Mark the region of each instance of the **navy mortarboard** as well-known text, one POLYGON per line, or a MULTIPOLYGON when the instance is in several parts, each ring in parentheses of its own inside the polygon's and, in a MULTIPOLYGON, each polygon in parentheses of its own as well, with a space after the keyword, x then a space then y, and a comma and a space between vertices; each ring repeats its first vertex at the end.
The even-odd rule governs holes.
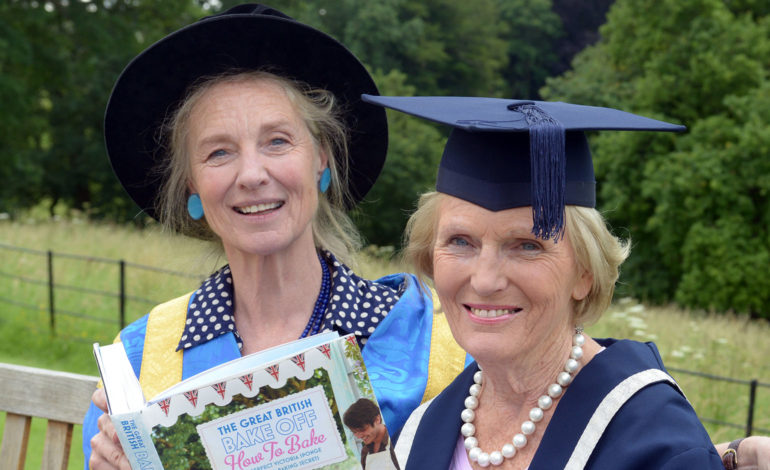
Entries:
POLYGON ((592 160, 584 130, 684 131, 686 127, 656 120, 614 109, 553 102, 467 97, 396 97, 363 95, 363 100, 453 127, 445 147, 438 171, 436 186, 437 191, 454 196, 493 211, 526 206, 533 207, 533 233, 544 240, 562 234, 564 205, 595 207, 595 182, 592 160))

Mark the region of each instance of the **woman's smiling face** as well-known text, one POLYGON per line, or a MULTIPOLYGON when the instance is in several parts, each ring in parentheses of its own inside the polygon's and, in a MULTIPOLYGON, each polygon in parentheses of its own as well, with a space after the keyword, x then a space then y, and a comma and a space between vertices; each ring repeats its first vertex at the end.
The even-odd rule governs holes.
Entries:
POLYGON ((312 243, 311 223, 318 204, 317 182, 326 163, 325 157, 321 155, 305 123, 280 86, 268 80, 246 80, 216 84, 205 93, 190 114, 187 141, 187 147, 191 168, 190 192, 199 193, 204 209, 206 222, 221 239, 228 257, 253 254, 266 255, 286 249, 299 240, 312 243))
POLYGON ((515 208, 494 212, 451 196, 445 196, 440 205, 433 251, 433 276, 437 292, 455 338, 462 347, 477 359, 490 358, 497 360, 514 358, 556 338, 572 328, 572 300, 582 298, 590 291, 591 277, 578 266, 571 246, 566 236, 558 241, 537 239, 532 233, 532 207, 515 208))

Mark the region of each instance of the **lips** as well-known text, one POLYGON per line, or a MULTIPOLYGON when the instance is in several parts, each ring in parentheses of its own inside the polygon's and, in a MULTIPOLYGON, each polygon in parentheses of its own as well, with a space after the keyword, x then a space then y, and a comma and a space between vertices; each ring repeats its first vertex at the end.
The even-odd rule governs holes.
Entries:
POLYGON ((280 202, 275 202, 258 204, 245 206, 240 206, 233 208, 237 212, 246 215, 258 214, 274 210, 279 208, 285 203, 278 201, 280 202))

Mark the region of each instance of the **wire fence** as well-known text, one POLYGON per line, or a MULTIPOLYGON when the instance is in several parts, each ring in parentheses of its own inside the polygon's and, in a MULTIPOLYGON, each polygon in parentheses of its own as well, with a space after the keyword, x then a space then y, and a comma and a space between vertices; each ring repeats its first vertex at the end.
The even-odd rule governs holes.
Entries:
MULTIPOLYGON (((0 278, 12 279, 20 283, 44 288, 47 295, 45 305, 41 307, 41 302, 34 303, 0 295, 0 302, 30 310, 45 312, 48 318, 48 328, 51 334, 57 334, 57 316, 64 316, 77 319, 115 325, 121 329, 127 325, 126 306, 129 301, 149 307, 159 304, 168 298, 152 299, 129 293, 127 287, 127 270, 151 272, 164 276, 199 281, 205 278, 206 274, 193 274, 112 259, 29 249, 0 243, 0 250, 13 251, 38 256, 45 259, 45 276, 34 277, 18 272, 10 272, 0 267, 0 278), (65 259, 116 266, 117 270, 116 279, 112 280, 115 290, 93 288, 57 281, 55 268, 57 259, 65 259), (74 292, 82 295, 116 299, 117 303, 116 310, 112 316, 95 315, 61 307, 56 303, 57 295, 63 292, 74 292)), ((746 380, 714 375, 695 371, 668 367, 670 373, 688 375, 711 381, 721 381, 748 388, 748 404, 745 423, 737 423, 701 416, 700 421, 744 430, 746 436, 757 433, 770 435, 770 429, 755 426, 756 398, 758 388, 770 388, 770 384, 760 382, 756 379, 746 380)))
MULTIPOLYGON (((94 322, 112 324, 121 329, 127 325, 126 308, 127 302, 131 301, 150 307, 161 303, 165 298, 153 299, 129 293, 127 287, 127 270, 132 270, 159 273, 164 276, 193 280, 202 280, 206 275, 198 273, 187 273, 114 259, 38 250, 14 246, 0 243, 0 250, 12 251, 40 257, 45 264, 44 275, 35 277, 19 272, 11 272, 0 266, 0 278, 15 280, 23 284, 45 288, 46 296, 45 302, 36 302, 0 295, 0 302, 35 311, 47 312, 50 333, 57 334, 57 317, 65 316, 94 322), (58 259, 65 260, 73 260, 91 264, 96 263, 117 267, 116 277, 113 281, 114 289, 98 289, 70 283, 57 279, 55 266, 58 259), (112 316, 98 315, 57 305, 57 296, 63 292, 72 292, 84 295, 116 299, 116 309, 112 316)), ((6 267, 14 265, 5 262, 6 267)), ((40 269, 31 269, 39 273, 40 269)))
POLYGON ((756 379, 747 380, 743 379, 738 379, 677 368, 667 367, 668 371, 674 375, 679 374, 683 374, 697 377, 708 380, 725 382, 748 387, 748 405, 745 424, 729 422, 708 417, 699 416, 699 419, 704 422, 745 430, 745 435, 750 436, 754 434, 766 434, 770 433, 770 429, 754 426, 756 407, 757 388, 761 387, 770 389, 770 384, 760 382, 756 379))

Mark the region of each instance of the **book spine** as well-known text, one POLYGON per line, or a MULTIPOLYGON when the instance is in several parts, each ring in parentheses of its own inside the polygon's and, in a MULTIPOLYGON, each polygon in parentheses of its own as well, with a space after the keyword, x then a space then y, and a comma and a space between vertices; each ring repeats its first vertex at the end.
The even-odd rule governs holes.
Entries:
POLYGON ((132 470, 164 470, 151 438, 149 431, 145 425, 142 418, 141 412, 136 412, 117 415, 110 415, 123 449, 130 463, 132 470))

